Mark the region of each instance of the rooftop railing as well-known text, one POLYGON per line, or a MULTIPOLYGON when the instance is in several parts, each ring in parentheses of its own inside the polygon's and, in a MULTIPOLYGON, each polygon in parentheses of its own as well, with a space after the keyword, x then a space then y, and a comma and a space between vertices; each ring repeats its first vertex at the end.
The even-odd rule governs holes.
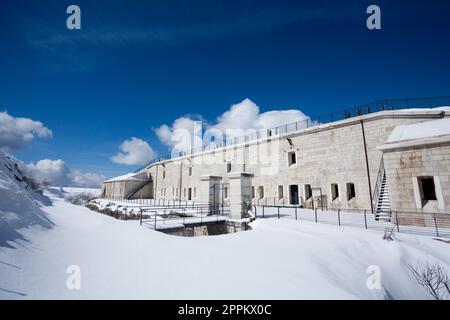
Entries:
POLYGON ((195 155, 200 153, 238 144, 274 137, 302 130, 324 124, 370 114, 382 111, 391 110, 422 108, 432 108, 444 106, 450 106, 450 96, 443 96, 439 97, 432 97, 405 99, 389 99, 381 100, 345 109, 338 111, 307 118, 303 120, 268 129, 257 130, 245 135, 237 137, 230 137, 224 136, 221 140, 212 142, 207 145, 162 156, 156 157, 135 171, 137 173, 155 163, 185 156, 195 155))

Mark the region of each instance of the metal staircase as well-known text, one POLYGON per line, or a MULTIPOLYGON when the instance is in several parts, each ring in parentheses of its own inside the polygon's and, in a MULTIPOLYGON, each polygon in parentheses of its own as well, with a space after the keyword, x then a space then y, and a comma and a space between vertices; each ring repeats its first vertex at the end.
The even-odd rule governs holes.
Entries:
POLYGON ((383 175, 381 182, 380 189, 380 190, 377 203, 376 212, 376 220, 392 221, 391 220, 391 211, 389 194, 389 190, 386 179, 386 174, 384 170, 383 175))
POLYGON ((373 205, 375 216, 375 220, 391 221, 391 211, 389 194, 389 190, 387 182, 386 174, 384 166, 384 161, 382 156, 380 163, 380 166, 374 192, 373 199, 373 205))
POLYGON ((135 188, 128 193, 125 197, 125 199, 129 199, 145 186, 153 181, 151 180, 153 179, 147 179, 144 181, 135 188))

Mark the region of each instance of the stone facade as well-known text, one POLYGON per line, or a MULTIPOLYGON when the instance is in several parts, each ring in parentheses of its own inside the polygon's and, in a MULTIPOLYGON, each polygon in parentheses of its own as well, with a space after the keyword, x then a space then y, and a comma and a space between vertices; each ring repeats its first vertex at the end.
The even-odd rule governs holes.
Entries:
POLYGON ((395 211, 424 212, 437 212, 448 213, 450 209, 450 135, 442 136, 384 145, 379 148, 384 152, 384 160, 387 180, 390 192, 394 195, 402 195, 400 196, 391 196, 391 208, 395 211), (434 184, 435 200, 426 201, 420 183, 423 178, 431 179, 434 184))
MULTIPOLYGON (((215 149, 196 154, 155 163, 146 168, 144 172, 153 180, 152 191, 140 196, 171 200, 207 202, 210 197, 207 190, 205 177, 215 177, 215 183, 222 186, 222 193, 218 198, 229 204, 230 196, 240 197, 236 192, 250 195, 251 203, 286 204, 295 203, 296 194, 299 205, 311 205, 310 189, 319 197, 315 204, 322 203, 325 207, 371 209, 371 201, 383 152, 377 148, 384 144, 394 128, 400 125, 426 121, 442 117, 441 111, 425 110, 414 110, 385 111, 311 127, 287 134, 274 135, 268 138, 215 149), (248 174, 249 178, 243 183, 232 182, 233 178, 243 173, 248 174), (239 191, 233 190, 233 184, 239 186, 239 191)), ((404 192, 392 185, 393 192, 404 192)), ((448 175, 440 181, 448 184, 448 175)), ((400 208, 411 208, 402 203, 400 208)), ((436 158, 446 155, 436 154, 436 158)), ((430 151, 434 154, 442 151, 430 151)), ((450 116, 449 111, 444 116, 450 116)), ((391 180, 390 184, 396 183, 391 180)))

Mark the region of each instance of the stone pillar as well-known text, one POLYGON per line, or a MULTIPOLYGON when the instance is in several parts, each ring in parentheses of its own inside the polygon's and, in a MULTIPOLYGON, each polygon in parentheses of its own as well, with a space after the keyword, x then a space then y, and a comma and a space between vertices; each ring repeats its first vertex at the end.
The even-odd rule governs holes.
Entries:
POLYGON ((236 219, 242 219, 243 215, 248 208, 244 203, 251 203, 252 194, 251 187, 252 178, 253 174, 242 172, 237 173, 230 173, 228 176, 229 179, 230 193, 229 197, 230 201, 230 208, 231 218, 236 219))
POLYGON ((216 202, 219 200, 220 190, 220 184, 222 177, 218 176, 208 175, 200 177, 200 202, 206 204, 213 204, 214 198, 216 202), (216 186, 216 188, 212 187, 216 186))

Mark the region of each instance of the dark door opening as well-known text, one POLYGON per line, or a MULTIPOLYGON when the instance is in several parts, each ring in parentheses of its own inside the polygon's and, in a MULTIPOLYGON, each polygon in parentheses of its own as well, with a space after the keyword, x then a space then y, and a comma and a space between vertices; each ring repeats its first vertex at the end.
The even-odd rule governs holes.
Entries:
POLYGON ((299 203, 299 198, 298 185, 290 185, 289 188, 290 200, 290 204, 294 205, 298 205, 299 203))

